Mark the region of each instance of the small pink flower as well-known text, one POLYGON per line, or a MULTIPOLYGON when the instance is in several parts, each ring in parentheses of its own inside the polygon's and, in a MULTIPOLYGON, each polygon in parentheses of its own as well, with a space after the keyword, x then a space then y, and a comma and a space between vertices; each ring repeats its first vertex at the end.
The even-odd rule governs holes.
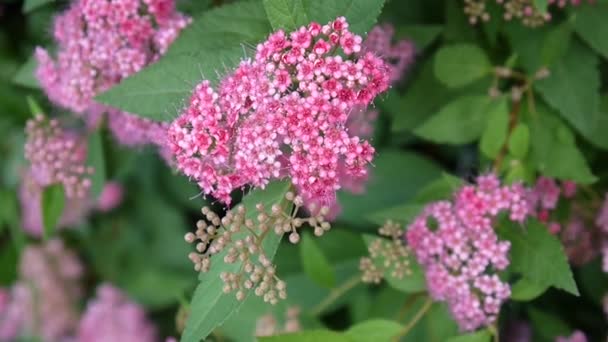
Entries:
POLYGON ((116 182, 109 182, 105 184, 103 189, 97 201, 97 209, 102 212, 107 212, 117 207, 122 202, 123 196, 123 189, 122 185, 116 182))

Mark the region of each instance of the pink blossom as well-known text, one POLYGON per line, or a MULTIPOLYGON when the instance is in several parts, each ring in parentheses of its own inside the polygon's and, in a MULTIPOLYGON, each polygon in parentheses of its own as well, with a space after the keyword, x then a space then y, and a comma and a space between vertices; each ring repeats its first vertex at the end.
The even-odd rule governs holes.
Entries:
POLYGON ((570 336, 566 337, 564 337, 560 336, 555 339, 555 342, 587 342, 587 338, 585 334, 581 331, 580 330, 576 330, 570 336))
POLYGON ((148 130, 166 130, 165 125, 98 104, 94 100, 95 96, 117 84, 123 79, 141 70, 164 54, 183 28, 189 24, 190 19, 175 11, 175 0, 124 0, 118 1, 96 0, 76 0, 65 12, 56 18, 54 26, 53 35, 58 46, 56 60, 43 48, 37 48, 35 53, 38 63, 36 74, 40 84, 51 101, 84 117, 90 126, 95 126, 104 113, 109 113, 110 128, 119 142, 131 146, 138 146, 157 143, 148 130))
POLYGON ((596 218, 595 223, 603 232, 608 233, 608 193, 607 193, 599 211, 596 218))
POLYGON ((565 249, 566 254, 571 262, 576 265, 583 265, 590 261, 598 255, 598 249, 593 230, 586 227, 585 223, 581 217, 575 213, 572 213, 570 218, 563 231, 559 236, 565 249))
POLYGON ((557 184, 554 179, 543 176, 539 177, 535 186, 534 191, 538 197, 538 201, 541 208, 551 210, 555 208, 559 199, 560 194, 561 190, 557 184))
POLYGON ((446 301, 454 318, 462 330, 468 331, 492 324, 497 318, 501 305, 510 295, 510 286, 498 278, 496 271, 503 270, 509 265, 508 252, 511 244, 507 241, 499 241, 492 227, 493 219, 501 212, 510 212, 509 219, 520 223, 529 215, 525 189, 519 183, 503 187, 494 174, 478 176, 476 185, 465 185, 456 192, 452 201, 441 201, 430 204, 424 210, 410 225, 406 234, 407 242, 415 253, 418 261, 425 268, 428 290, 435 300, 446 301))
POLYGON ((280 31, 271 34, 266 41, 258 45, 255 59, 243 61, 235 71, 223 79, 217 93, 206 80, 196 86, 188 106, 169 128, 169 145, 176 159, 178 169, 196 181, 205 194, 211 194, 226 204, 230 203, 230 192, 246 185, 264 187, 270 180, 288 176, 306 200, 323 204, 335 202, 335 193, 340 187, 338 170, 342 164, 347 174, 355 178, 366 177, 368 163, 373 159, 374 149, 368 142, 348 133, 344 127, 349 114, 355 106, 366 106, 381 92, 387 89, 389 80, 386 64, 371 53, 355 57, 354 52, 360 51, 360 39, 348 31, 348 24, 343 17, 323 26, 313 23, 291 34, 280 31), (329 50, 341 49, 345 56, 330 55, 329 50))
POLYGON ((103 212, 107 212, 119 206, 122 201, 123 197, 123 189, 122 185, 116 182, 107 182, 104 186, 102 191, 97 201, 97 210, 103 212))
POLYGON ((130 300, 118 289, 108 284, 102 284, 97 289, 97 297, 88 303, 86 310, 80 322, 75 342, 129 341, 148 342, 156 341, 156 332, 154 327, 147 318, 144 309, 136 303, 130 300))
POLYGON ((414 61, 415 53, 415 47, 412 41, 404 39, 392 44, 394 33, 393 25, 387 24, 382 25, 378 25, 372 28, 363 44, 363 50, 372 52, 382 57, 389 64, 390 79, 392 83, 397 82, 402 79, 404 74, 414 61))

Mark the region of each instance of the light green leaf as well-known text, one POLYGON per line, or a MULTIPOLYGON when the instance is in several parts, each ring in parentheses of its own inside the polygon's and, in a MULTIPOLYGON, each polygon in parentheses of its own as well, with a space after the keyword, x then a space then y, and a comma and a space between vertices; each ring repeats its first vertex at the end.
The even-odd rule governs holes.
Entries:
POLYGON ((503 101, 501 105, 495 107, 492 111, 488 113, 487 123, 481 137, 480 146, 480 150, 489 158, 493 159, 497 157, 506 140, 509 127, 509 109, 506 101, 503 101))
POLYGON ((518 301, 529 301, 539 296, 547 290, 548 286, 544 285, 540 285, 531 281, 530 281, 525 278, 521 278, 521 279, 511 286, 511 299, 518 301))
POLYGON ((22 10, 25 14, 32 11, 45 5, 53 2, 53 0, 25 0, 22 10))
POLYGON ((506 222, 500 225, 498 232, 500 237, 511 242, 510 257, 511 263, 509 267, 515 272, 520 274, 532 283, 540 287, 545 286, 552 286, 566 291, 578 296, 579 293, 566 257, 561 243, 557 238, 548 231, 547 227, 532 218, 527 223, 525 227, 506 222))
POLYGON ((13 78, 13 82, 18 85, 30 88, 36 89, 40 88, 40 87, 34 73, 37 66, 37 62, 33 54, 28 58, 28 59, 19 69, 13 78))
POLYGON ((366 342, 389 341, 399 333, 403 327, 398 323, 393 321, 378 319, 367 320, 353 326, 346 331, 346 334, 355 342, 366 342))
POLYGON ((145 117, 159 121, 172 120, 186 98, 189 97, 195 85, 204 79, 208 79, 214 84, 220 77, 236 66, 252 50, 245 47, 260 42, 272 31, 261 1, 246 1, 227 5, 207 11, 194 20, 193 24, 183 31, 163 58, 140 72, 124 80, 118 85, 97 97, 100 102, 145 117))
POLYGON ((460 87, 466 85, 487 75, 492 71, 490 62, 484 51, 480 48, 474 45, 468 44, 460 44, 445 47, 438 51, 434 60, 434 69, 436 77, 442 82, 449 87, 460 87))
POLYGON ((608 25, 605 20, 608 16, 608 3, 597 3, 590 6, 582 6, 577 9, 574 23, 574 27, 579 36, 588 44, 605 58, 608 58, 608 42, 605 37, 608 37, 608 25))
POLYGON ((530 129, 530 151, 532 161, 538 171, 547 176, 565 180, 573 180, 580 183, 586 184, 593 183, 597 178, 592 174, 585 158, 575 143, 575 137, 569 128, 553 113, 545 106, 537 106, 537 113, 529 119, 528 125, 530 129))
POLYGON ((430 183, 419 191, 413 199, 414 202, 418 204, 424 204, 435 201, 449 199, 452 195, 463 183, 462 179, 447 173, 443 173, 438 179, 430 183))
POLYGON ((490 97, 483 95, 467 95, 454 100, 443 107, 440 111, 414 130, 415 134, 420 137, 438 143, 457 144, 464 144, 472 142, 479 138, 485 128, 487 120, 487 114, 493 110, 503 102, 494 102, 490 97))
MULTIPOLYGON (((412 273, 409 275, 404 275, 402 278, 394 277, 392 273, 393 269, 391 268, 385 268, 384 263, 384 258, 380 256, 373 259, 374 263, 381 269, 385 269, 384 278, 390 286, 396 289, 408 293, 425 291, 426 285, 424 274, 421 267, 412 256, 410 261, 410 265, 412 273)), ((364 234, 363 239, 368 247, 375 241, 378 239, 382 239, 388 244, 390 240, 373 235, 364 234)))
POLYGON ((331 331, 327 330, 312 330, 308 331, 305 331, 294 333, 278 335, 266 337, 260 337, 259 340, 261 342, 316 342, 320 341, 343 342, 356 342, 350 337, 345 334, 331 331))
POLYGON ((38 115, 44 115, 44 112, 41 107, 33 97, 27 95, 26 100, 31 114, 33 118, 34 117, 38 115))
POLYGON ((312 279, 319 285, 329 288, 335 287, 336 277, 333 269, 323 252, 316 243, 313 237, 308 233, 302 234, 302 240, 300 246, 300 257, 304 270, 308 275, 312 279))
POLYGON ((43 235, 46 240, 52 237, 62 215, 65 204, 65 196, 63 184, 54 184, 44 188, 41 198, 42 217, 43 225, 43 235))
POLYGON ((91 185, 91 193, 94 199, 98 198, 102 191, 106 181, 106 172, 105 157, 100 127, 93 132, 90 133, 88 137, 87 152, 87 166, 93 167, 93 173, 91 177, 92 184, 91 185))
POLYGON ((524 123, 519 123, 514 129, 511 134, 508 144, 509 152, 515 157, 520 159, 524 159, 528 153, 530 136, 530 132, 528 126, 524 123))
POLYGON ((533 0, 534 7, 540 11, 542 13, 546 13, 547 11, 548 4, 548 0, 533 0))
POLYGON ((295 30, 301 26, 306 25, 310 22, 305 11, 303 3, 304 0, 263 0, 264 7, 266 11, 269 20, 274 30, 282 29, 289 31, 295 30))
MULTIPOLYGON (((200 283, 196 289, 190 305, 191 310, 181 342, 197 342, 207 337, 213 330, 227 319, 244 303, 236 299, 234 293, 224 294, 222 290, 224 282, 219 278, 220 273, 226 271, 237 272, 241 263, 228 264, 222 263, 226 250, 214 256, 215 263, 209 272, 199 274, 200 283)), ((265 207, 269 207, 284 200, 284 196, 290 187, 289 182, 275 182, 270 184, 263 190, 259 189, 252 192, 243 199, 243 203, 248 210, 248 217, 253 218, 256 214, 255 207, 257 203, 263 203, 265 207)), ((282 237, 273 233, 264 238, 263 248, 267 255, 272 261, 282 237)))
POLYGON ((449 342, 487 342, 491 341, 492 334, 486 329, 472 333, 468 333, 470 334, 456 336, 451 338, 446 341, 449 342))

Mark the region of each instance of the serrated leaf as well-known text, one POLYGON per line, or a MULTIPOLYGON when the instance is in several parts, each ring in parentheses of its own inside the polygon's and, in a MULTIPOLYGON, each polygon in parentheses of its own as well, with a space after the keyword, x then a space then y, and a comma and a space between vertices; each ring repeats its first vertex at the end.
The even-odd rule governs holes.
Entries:
POLYGON ((501 105, 495 107, 488 115, 486 126, 482 134, 480 142, 480 149, 487 157, 492 159, 496 158, 503 146, 506 140, 509 127, 509 109, 506 101, 503 101, 501 105))
MULTIPOLYGON (((413 257, 411 257, 410 262, 411 274, 405 275, 401 278, 393 276, 391 268, 384 268, 384 257, 379 256, 373 259, 374 263, 381 269, 385 270, 383 277, 391 287, 404 292, 409 293, 424 291, 426 287, 425 277, 421 267, 413 257)), ((368 234, 364 234, 363 239, 368 247, 378 239, 382 239, 389 243, 389 240, 378 236, 368 234)))
POLYGON ((440 111, 414 130, 415 134, 420 137, 438 143, 454 144, 456 145, 469 143, 479 139, 486 125, 487 117, 487 113, 493 110, 498 103, 493 101, 490 97, 483 95, 467 95, 459 98, 445 105, 440 111))
POLYGON ((269 20, 274 30, 282 29, 289 31, 293 31, 303 25, 306 25, 310 22, 305 11, 303 3, 304 0, 263 0, 264 7, 266 11, 269 20))
POLYGON ((25 14, 39 8, 45 5, 53 2, 53 0, 25 0, 22 10, 25 14))
POLYGON ((553 113, 545 106, 537 106, 537 113, 529 119, 528 124, 530 131, 530 151, 531 159, 536 169, 544 175, 564 180, 573 180, 580 183, 586 184, 593 183, 597 178, 592 174, 585 158, 576 145, 574 136, 570 129, 553 113))
POLYGON ((327 330, 309 330, 311 331, 306 331, 294 333, 284 334, 266 337, 259 337, 259 342, 316 342, 320 341, 343 342, 356 342, 350 337, 345 334, 331 331, 327 330))
POLYGON ((571 124, 590 142, 599 147, 608 148, 608 136, 604 133, 608 127, 608 113, 600 112, 600 75, 598 71, 599 58, 588 48, 579 43, 574 42, 568 51, 550 70, 550 76, 533 84, 549 105, 571 124))
POLYGON ((526 156, 529 148, 530 132, 528 126, 524 123, 519 123, 514 129, 511 134, 509 138, 508 147, 510 153, 515 157, 523 160, 526 156))
MULTIPOLYGON (((227 264, 221 262, 226 252, 225 251, 213 256, 215 263, 209 272, 199 274, 200 282, 196 289, 190 305, 191 310, 181 341, 186 342, 197 342, 207 337, 213 330, 227 319, 244 303, 236 299, 234 293, 224 294, 222 290, 224 282, 219 278, 220 273, 225 271, 234 272, 238 271, 241 263, 227 264)), ((268 185, 264 190, 258 189, 245 196, 243 202, 248 212, 247 216, 253 218, 256 214, 255 205, 262 202, 266 207, 270 207, 274 204, 283 201, 284 196, 290 187, 289 182, 275 182, 268 185)), ((282 237, 273 233, 267 236, 263 242, 263 248, 267 255, 272 261, 282 237)))
POLYGON ((511 242, 510 257, 510 269, 517 273, 519 273, 529 281, 538 286, 551 286, 568 292, 578 296, 579 293, 561 243, 555 236, 551 234, 545 226, 534 219, 530 219, 524 227, 506 222, 500 225, 498 231, 500 238, 511 242))
POLYGON ((41 198, 41 204, 43 228, 43 235, 45 239, 48 239, 54 235, 55 229, 62 215, 65 204, 65 194, 63 184, 55 184, 44 187, 41 198))
POLYGON ((491 63, 483 50, 475 45, 467 44, 460 44, 445 47, 438 51, 434 60, 434 69, 436 78, 449 87, 461 87, 490 74, 491 70, 491 63))
POLYGON ((105 157, 100 127, 89 134, 87 148, 87 166, 93 167, 93 173, 91 176, 91 193, 94 199, 98 198, 102 191, 106 181, 106 168, 105 157))
POLYGON ((312 279, 321 286, 328 288, 332 288, 336 282, 336 277, 333 269, 323 252, 316 243, 310 233, 302 234, 302 240, 300 244, 300 257, 304 270, 308 275, 312 279))
POLYGON ((403 327, 397 322, 387 320, 373 319, 372 320, 364 321, 349 328, 345 333, 355 342, 366 342, 389 341, 399 333, 403 327))
POLYGON ((492 334, 486 329, 476 332, 463 335, 456 336, 448 339, 447 342, 486 342, 491 341, 492 334))
POLYGON ((539 296, 547 290, 548 286, 544 285, 540 285, 531 281, 530 281, 525 278, 521 278, 515 283, 511 287, 511 299, 518 301, 529 301, 539 296))
POLYGON ((30 88, 36 89, 40 88, 37 80, 35 77, 34 72, 37 66, 36 60, 33 53, 24 64, 19 68, 17 72, 13 78, 13 82, 18 85, 30 88))
POLYGON ((605 58, 608 58, 608 41, 605 39, 608 35, 608 26, 605 19, 608 17, 608 3, 597 3, 590 6, 581 6, 576 12, 574 27, 579 36, 588 44, 605 58))

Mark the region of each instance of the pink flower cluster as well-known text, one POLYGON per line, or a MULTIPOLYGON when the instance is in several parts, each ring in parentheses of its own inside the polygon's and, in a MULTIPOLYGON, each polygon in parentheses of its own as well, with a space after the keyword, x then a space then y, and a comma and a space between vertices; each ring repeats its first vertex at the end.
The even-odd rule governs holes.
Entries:
POLYGON ((152 342, 157 340, 155 328, 147 318, 145 312, 142 307, 128 299, 120 290, 108 284, 101 284, 97 290, 97 296, 94 300, 90 301, 80 323, 75 341, 80 342, 132 341, 145 342, 152 342))
POLYGON ((189 24, 190 19, 177 12, 174 0, 75 0, 68 10, 56 18, 53 35, 58 45, 57 61, 53 59, 46 50, 38 47, 35 54, 39 64, 35 73, 42 87, 52 102, 85 116, 90 125, 96 125, 103 112, 110 112, 110 128, 120 142, 130 146, 157 143, 156 138, 161 131, 163 144, 166 127, 162 124, 100 105, 94 102, 94 97, 118 83, 123 79, 141 70, 164 54, 183 28, 189 24))
POLYGON ((473 330, 479 327, 491 324, 496 320, 502 303, 510 296, 510 286, 499 279, 495 271, 504 270, 509 264, 508 253, 510 246, 509 241, 499 241, 492 227, 493 221, 500 212, 508 211, 510 220, 522 223, 529 214, 525 189, 520 183, 502 187, 496 175, 488 174, 477 177, 477 185, 466 185, 457 191, 452 201, 441 201, 430 204, 424 210, 410 225, 406 234, 407 242, 415 253, 418 261, 425 269, 429 293, 435 300, 446 301, 453 316, 462 330, 473 330))
POLYGON ((35 118, 28 120, 26 126, 27 140, 24 148, 25 152, 25 158, 30 162, 30 174, 41 187, 59 183, 63 185, 67 198, 83 198, 87 196, 91 185, 89 175, 93 173, 92 168, 86 166, 86 148, 75 135, 64 132, 56 119, 48 119, 40 115, 35 118))
POLYGON ((560 336, 555 339, 555 342, 587 342, 588 340, 586 336, 582 331, 578 330, 576 330, 570 336, 566 337, 560 336))
POLYGON ((82 293, 79 285, 83 272, 82 265, 73 253, 65 248, 61 240, 51 240, 47 244, 39 246, 29 246, 24 250, 19 267, 19 280, 12 288, 10 293, 4 292, 0 301, 5 305, 0 304, 0 341, 14 340, 17 336, 37 336, 42 337, 44 341, 59 341, 73 333, 78 325, 78 317, 77 306, 82 293))
POLYGON ((356 178, 367 176, 367 164, 373 159, 374 149, 368 142, 349 134, 345 127, 350 111, 357 106, 367 106, 376 95, 388 88, 390 77, 386 63, 371 53, 360 55, 362 38, 348 31, 348 22, 342 17, 326 25, 313 23, 288 34, 283 31, 272 33, 266 41, 258 45, 255 59, 243 61, 236 70, 221 81, 218 94, 206 80, 196 86, 188 106, 169 128, 169 144, 179 169, 197 182, 205 194, 209 194, 228 204, 232 190, 248 185, 263 187, 272 179, 288 176, 306 200, 323 204, 332 203, 340 186, 338 171, 342 165, 349 176, 356 178))
POLYGON ((548 177, 540 176, 537 181, 534 187, 528 196, 532 214, 536 216, 541 222, 546 223, 553 234, 557 234, 561 230, 561 226, 558 222, 550 220, 551 212, 556 209, 560 196, 567 199, 571 199, 576 195, 577 189, 576 183, 569 181, 562 181, 561 186, 553 179, 548 177))
POLYGON ((596 218, 595 223, 599 228, 600 234, 604 237, 601 245, 602 263, 602 267, 604 272, 608 273, 608 239, 605 237, 608 236, 608 192, 600 208, 596 218))

